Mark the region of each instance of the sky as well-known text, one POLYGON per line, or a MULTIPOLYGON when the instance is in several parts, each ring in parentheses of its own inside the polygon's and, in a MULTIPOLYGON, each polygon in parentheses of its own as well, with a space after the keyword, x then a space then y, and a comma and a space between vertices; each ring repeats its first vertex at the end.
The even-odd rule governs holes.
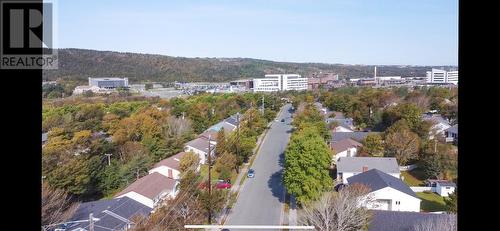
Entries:
POLYGON ((288 62, 309 62, 374 65, 458 65, 458 0, 332 0, 328 1, 310 0, 262 0, 242 1, 230 0, 223 1, 207 0, 146 0, 142 1, 116 0, 57 0, 57 7, 57 48, 76 48, 139 53, 157 54, 186 57, 252 58, 288 62))

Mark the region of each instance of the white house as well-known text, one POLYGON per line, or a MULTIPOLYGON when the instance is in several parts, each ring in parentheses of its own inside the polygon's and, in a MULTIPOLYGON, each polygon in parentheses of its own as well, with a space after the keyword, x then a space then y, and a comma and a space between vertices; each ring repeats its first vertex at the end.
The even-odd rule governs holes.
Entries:
POLYGON ((115 196, 115 198, 120 198, 126 196, 134 200, 151 208, 153 208, 162 200, 170 197, 173 198, 177 195, 178 191, 177 187, 179 182, 176 180, 167 177, 157 172, 153 172, 137 180, 115 196))
POLYGON ((335 162, 337 162, 340 157, 353 157, 357 156, 358 147, 359 148, 363 146, 362 144, 349 138, 333 143, 330 144, 330 149, 332 149, 334 153, 333 160, 335 162))
POLYGON ((456 124, 452 126, 444 131, 445 138, 446 142, 457 142, 458 140, 458 124, 456 124))
POLYGON ((445 119, 440 115, 427 114, 423 114, 421 118, 425 121, 428 121, 432 123, 432 126, 429 132, 429 139, 433 139, 437 135, 444 135, 444 131, 449 128, 451 127, 451 126, 447 120, 445 119))
MULTIPOLYGON (((205 138, 201 137, 199 137, 185 144, 184 151, 187 152, 193 152, 199 155, 200 161, 200 163, 204 164, 205 163, 208 156, 209 142, 209 140, 205 138)), ((212 155, 214 155, 216 142, 215 140, 211 140, 210 143, 210 151, 212 155)))
POLYGON ((370 198, 370 200, 365 200, 361 205, 369 209, 379 210, 398 211, 420 212, 420 203, 421 201, 417 196, 413 190, 400 179, 376 169, 372 169, 359 174, 358 174, 347 179, 348 185, 361 184, 365 185, 370 189, 365 198, 370 198))
POLYGON ((337 181, 340 181, 345 184, 347 183, 347 179, 350 177, 369 170, 373 169, 377 169, 392 176, 396 178, 400 178, 400 172, 398 164, 395 158, 385 157, 340 157, 337 161, 336 165, 337 167, 337 181))
POLYGON ((447 197, 456 190, 456 184, 450 181, 444 180, 427 180, 426 185, 429 187, 431 187, 432 191, 440 195, 440 196, 447 197))
MULTIPOLYGON (((167 177, 172 179, 179 180, 180 178, 180 172, 179 165, 181 158, 187 153, 185 152, 180 152, 180 153, 160 161, 156 164, 154 166, 150 171, 149 169, 149 174, 151 174, 155 172, 159 173, 167 177)), ((199 165, 197 169, 198 171, 199 169, 199 165)))

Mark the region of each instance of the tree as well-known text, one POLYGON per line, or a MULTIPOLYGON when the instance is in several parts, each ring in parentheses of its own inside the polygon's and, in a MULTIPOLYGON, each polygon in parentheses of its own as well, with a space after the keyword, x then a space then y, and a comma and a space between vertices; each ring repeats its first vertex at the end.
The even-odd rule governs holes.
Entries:
POLYGON ((384 156, 384 144, 383 144, 381 136, 377 134, 370 134, 364 139, 363 144, 362 151, 366 153, 371 156, 380 157, 384 156))
POLYGON ((153 88, 153 84, 151 83, 146 83, 145 86, 145 90, 149 90, 153 88))
POLYGON ((42 199, 41 197, 42 206, 41 210, 42 226, 59 223, 65 221, 71 217, 78 207, 80 203, 73 203, 70 195, 66 191, 59 189, 51 187, 48 183, 44 182, 42 185, 42 199))
POLYGON ((441 158, 439 154, 429 154, 424 158, 422 167, 423 167, 424 174, 429 178, 433 178, 438 179, 442 178, 440 176, 443 171, 443 167, 441 158))
POLYGON ((395 126, 399 126, 400 124, 397 123, 388 129, 389 131, 385 138, 385 144, 387 152, 387 156, 396 157, 400 165, 405 165, 409 160, 414 159, 418 156, 419 146, 419 137, 408 129, 403 126, 401 126, 401 129, 396 129, 395 126))
POLYGON ((199 158, 198 154, 197 154, 193 152, 189 152, 185 154, 184 155, 180 160, 179 165, 180 172, 184 172, 188 170, 193 170, 197 169, 200 162, 200 158, 199 158))
POLYGON ((331 152, 321 136, 312 128, 307 128, 297 132, 293 135, 285 152, 285 160, 284 183, 289 193, 295 196, 300 204, 319 198, 324 191, 330 190, 332 180, 329 175, 329 169, 331 162, 331 152))
POLYGON ((457 219, 456 215, 442 215, 438 217, 428 218, 423 220, 413 225, 413 229, 411 230, 418 231, 456 231, 457 229, 457 219))
POLYGON ((299 224, 304 225, 311 225, 315 226, 315 229, 321 231, 340 231, 363 230, 368 224, 371 214, 367 209, 358 204, 370 202, 372 198, 365 196, 370 190, 364 185, 355 184, 344 188, 338 192, 327 192, 317 201, 304 204, 303 208, 298 219, 299 224))
POLYGON ((445 203, 447 211, 451 212, 452 213, 456 214, 458 210, 457 203, 457 193, 456 189, 453 193, 449 194, 449 196, 448 198, 444 198, 445 203))
MULTIPOLYGON (((222 173, 227 176, 228 172, 229 174, 229 178, 230 176, 231 171, 237 167, 237 157, 233 154, 229 152, 226 151, 220 155, 217 159, 215 164, 214 167, 215 170, 223 175, 222 173)), ((221 176, 221 179, 227 179, 225 178, 221 176)))

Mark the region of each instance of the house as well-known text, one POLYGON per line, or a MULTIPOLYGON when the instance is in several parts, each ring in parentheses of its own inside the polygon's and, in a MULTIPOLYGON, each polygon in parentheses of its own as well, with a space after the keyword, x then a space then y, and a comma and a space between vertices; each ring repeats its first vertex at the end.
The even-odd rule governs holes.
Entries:
POLYGON ((42 133, 41 139, 42 143, 42 147, 44 146, 48 139, 48 132, 44 132, 46 133, 42 133))
POLYGON ((330 144, 330 149, 332 149, 334 153, 333 159, 335 163, 341 157, 353 157, 357 155, 358 148, 362 147, 362 144, 353 140, 348 138, 332 144, 330 144))
POLYGON ((446 142, 450 142, 457 143, 458 141, 458 124, 455 124, 444 131, 444 134, 446 142))
POLYGON ((330 143, 334 143, 342 140, 345 139, 349 138, 358 142, 362 142, 369 134, 379 134, 379 132, 370 132, 360 131, 357 131, 353 132, 332 132, 332 138, 330 141, 330 143))
POLYGON ((213 130, 218 132, 220 129, 224 128, 224 131, 228 133, 235 130, 237 127, 237 125, 234 125, 225 121, 222 121, 208 128, 207 130, 213 130))
POLYGON ((133 227, 132 217, 141 216, 148 217, 152 210, 151 208, 132 199, 124 195, 124 197, 106 200, 103 200, 81 203, 78 207, 73 215, 67 222, 65 226, 60 228, 67 231, 85 231, 89 230, 89 222, 85 222, 71 223, 74 221, 88 220, 91 213, 92 213, 94 218, 99 219, 94 222, 94 231, 120 230, 127 230, 133 227))
POLYGON ((427 187, 431 187, 431 191, 436 193, 440 195, 440 196, 447 197, 452 193, 454 192, 456 188, 456 184, 453 182, 445 180, 434 180, 430 179, 426 181, 426 185, 427 187))
MULTIPOLYGON (((172 179, 179 180, 180 178, 180 171, 179 166, 181 158, 187 153, 185 152, 181 152, 179 153, 174 155, 168 158, 162 160, 156 164, 154 166, 150 171, 149 169, 149 174, 151 174, 155 172, 159 173, 167 177, 172 179)), ((198 172, 199 168, 199 166, 197 170, 198 172)))
POLYGON ((149 207, 150 208, 154 208, 160 201, 169 197, 173 198, 177 195, 178 191, 177 186, 179 182, 176 180, 167 177, 157 172, 153 172, 137 180, 115 196, 115 198, 121 198, 126 196, 149 207))
POLYGON ((202 133, 197 137, 202 138, 209 140, 208 139, 210 138, 212 141, 217 142, 218 132, 214 130, 206 130, 206 131, 202 133))
MULTIPOLYGON (((372 210, 372 219, 368 227, 368 231, 379 231, 402 230, 415 230, 414 226, 422 222, 433 219, 445 219, 450 218, 456 220, 456 215, 452 214, 436 214, 432 213, 412 212, 392 211, 376 210, 372 210)), ((451 229, 456 231, 456 226, 455 229, 451 229)))
POLYGON ((362 202, 362 206, 368 209, 395 211, 399 211, 420 212, 420 205, 421 199, 419 199, 413 190, 400 179, 386 173, 377 169, 371 169, 350 177, 347 180, 348 185, 359 184, 365 185, 369 188, 369 192, 364 198, 371 198, 371 200, 362 202))
POLYGON ((233 115, 223 121, 234 126, 235 127, 237 127, 238 126, 240 122, 239 120, 241 119, 241 114, 238 119, 238 115, 233 115))
POLYGON ((433 139, 436 135, 444 134, 444 131, 450 127, 451 127, 448 121, 440 115, 439 115, 427 113, 422 115, 422 120, 431 122, 432 126, 429 132, 429 139, 433 139))
POLYGON ((400 178, 400 172, 398 164, 395 158, 387 157, 340 157, 336 163, 337 169, 337 180, 343 183, 347 183, 347 179, 350 177, 372 169, 378 169, 378 170, 391 175, 396 178, 400 178))
MULTIPOLYGON (((184 151, 187 152, 193 152, 199 155, 200 159, 200 163, 204 164, 205 163, 208 156, 209 142, 209 140, 202 137, 199 137, 185 144, 184 151)), ((214 140, 210 140, 210 151, 212 156, 214 155, 215 151, 216 141, 214 140)))

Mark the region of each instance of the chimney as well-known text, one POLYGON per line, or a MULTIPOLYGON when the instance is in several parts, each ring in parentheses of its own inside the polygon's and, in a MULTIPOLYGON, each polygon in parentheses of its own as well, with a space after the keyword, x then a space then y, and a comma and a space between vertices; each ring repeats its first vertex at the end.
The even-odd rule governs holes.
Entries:
POLYGON ((362 168, 362 172, 364 172, 368 171, 368 167, 367 166, 363 166, 362 168))

